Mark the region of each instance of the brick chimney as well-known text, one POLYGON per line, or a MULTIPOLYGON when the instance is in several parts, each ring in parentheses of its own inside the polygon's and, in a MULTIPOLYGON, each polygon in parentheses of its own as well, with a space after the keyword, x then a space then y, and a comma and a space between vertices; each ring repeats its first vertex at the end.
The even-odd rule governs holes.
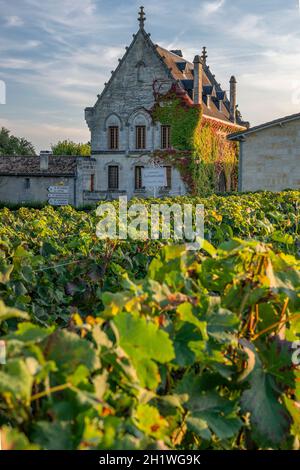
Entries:
POLYGON ((235 77, 233 75, 230 80, 230 120, 234 123, 236 123, 236 116, 237 98, 237 82, 235 77))
POLYGON ((193 62, 194 64, 194 103, 200 105, 202 104, 203 78, 203 62, 200 56, 196 55, 193 62))
POLYGON ((41 151, 40 154, 40 171, 48 171, 49 165, 49 155, 51 155, 51 152, 49 151, 41 151))

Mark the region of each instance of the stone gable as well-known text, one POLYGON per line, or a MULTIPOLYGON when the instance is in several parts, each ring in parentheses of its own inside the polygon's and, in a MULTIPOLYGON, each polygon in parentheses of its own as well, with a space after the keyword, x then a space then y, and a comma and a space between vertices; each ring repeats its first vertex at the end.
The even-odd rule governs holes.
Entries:
POLYGON ((163 61, 159 55, 155 50, 155 47, 148 38, 144 30, 139 30, 132 43, 94 107, 86 109, 86 119, 91 131, 92 151, 105 150, 106 136, 106 131, 109 117, 115 115, 116 120, 119 120, 120 129, 130 125, 130 119, 136 111, 142 108, 145 110, 150 110, 154 104, 153 85, 155 80, 163 84, 166 89, 170 88, 173 81, 163 61))

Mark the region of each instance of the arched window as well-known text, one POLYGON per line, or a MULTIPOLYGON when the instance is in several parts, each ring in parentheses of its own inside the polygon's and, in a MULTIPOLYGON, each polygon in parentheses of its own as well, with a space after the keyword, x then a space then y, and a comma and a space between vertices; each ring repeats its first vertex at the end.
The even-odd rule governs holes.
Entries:
POLYGON ((136 66, 137 72, 137 81, 139 82, 143 82, 144 80, 145 71, 145 67, 146 67, 144 62, 143 61, 139 61, 136 66))
POLYGON ((152 123, 150 115, 142 108, 137 110, 129 117, 128 122, 130 129, 131 136, 130 139, 130 148, 133 150, 143 150, 147 149, 149 145, 148 138, 149 135, 147 131, 149 131, 151 127, 151 123, 152 123))
POLYGON ((137 150, 141 150, 146 149, 146 126, 144 125, 138 125, 135 127, 136 135, 136 148, 137 150))
POLYGON ((106 118, 104 129, 107 134, 107 149, 110 150, 115 151, 120 149, 120 130, 122 130, 122 126, 121 119, 115 114, 111 114, 106 118))
POLYGON ((109 150, 118 150, 119 148, 119 127, 117 126, 109 126, 108 131, 108 146, 109 150))

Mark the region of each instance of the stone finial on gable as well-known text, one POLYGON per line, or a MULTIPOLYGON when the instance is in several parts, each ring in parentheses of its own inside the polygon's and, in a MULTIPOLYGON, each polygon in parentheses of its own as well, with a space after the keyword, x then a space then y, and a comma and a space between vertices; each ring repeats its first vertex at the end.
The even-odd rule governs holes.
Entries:
POLYGON ((140 29, 144 29, 144 24, 146 20, 146 18, 144 8, 142 5, 140 8, 138 22, 139 20, 140 28, 140 29))
POLYGON ((202 57, 203 64, 206 64, 207 56, 208 58, 207 52, 207 48, 205 47, 203 47, 202 54, 201 59, 202 57))

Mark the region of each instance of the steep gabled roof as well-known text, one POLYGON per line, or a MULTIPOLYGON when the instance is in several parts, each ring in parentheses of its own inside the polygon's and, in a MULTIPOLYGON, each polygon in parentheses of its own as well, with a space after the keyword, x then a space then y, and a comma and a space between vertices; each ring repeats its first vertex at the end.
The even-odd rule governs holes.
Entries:
MULTIPOLYGON (((203 113, 205 117, 217 119, 226 122, 226 124, 233 124, 230 118, 230 104, 225 91, 223 90, 206 64, 204 64, 203 71, 203 113), (207 104, 207 96, 215 96, 217 99, 211 99, 208 107, 207 104)), ((178 51, 180 55, 176 54, 175 51, 169 51, 158 45, 156 45, 156 50, 163 59, 166 66, 171 73, 173 79, 179 82, 191 98, 193 98, 194 78, 194 64, 184 58, 181 51, 178 51), (185 67, 181 65, 185 63, 185 67)), ((237 126, 245 127, 245 123, 239 118, 237 121, 237 126)))
POLYGON ((137 33, 133 35, 133 39, 129 47, 126 47, 126 51, 122 58, 119 61, 118 65, 114 71, 113 71, 111 76, 109 80, 105 85, 104 89, 100 95, 98 95, 98 100, 93 108, 90 107, 86 108, 86 112, 91 112, 98 103, 106 93, 110 85, 114 78, 117 74, 122 65, 125 61, 127 57, 140 35, 141 35, 145 41, 152 49, 162 63, 165 67, 166 72, 170 79, 173 79, 173 76, 163 60, 156 47, 152 41, 149 33, 148 35, 142 27, 137 33))
MULTIPOLYGON (((149 34, 147 34, 144 28, 145 16, 142 6, 139 21, 140 23, 140 28, 138 32, 133 35, 133 40, 127 49, 122 59, 120 59, 117 68, 113 71, 109 81, 100 95, 98 95, 98 99, 94 107, 86 108, 86 119, 88 123, 93 119, 95 108, 106 93, 111 83, 141 34, 143 38, 152 49, 164 66, 167 76, 173 81, 178 83, 188 95, 193 100, 194 78, 194 64, 184 58, 181 50, 174 50, 170 51, 158 45, 154 45, 149 34)), ((248 127, 248 123, 243 122, 240 113, 237 113, 237 121, 235 125, 230 119, 230 103, 224 90, 222 90, 221 85, 216 81, 215 77, 211 72, 205 61, 203 68, 203 100, 202 104, 203 110, 203 114, 205 118, 217 120, 225 123, 230 126, 239 127, 243 128, 248 127)))

